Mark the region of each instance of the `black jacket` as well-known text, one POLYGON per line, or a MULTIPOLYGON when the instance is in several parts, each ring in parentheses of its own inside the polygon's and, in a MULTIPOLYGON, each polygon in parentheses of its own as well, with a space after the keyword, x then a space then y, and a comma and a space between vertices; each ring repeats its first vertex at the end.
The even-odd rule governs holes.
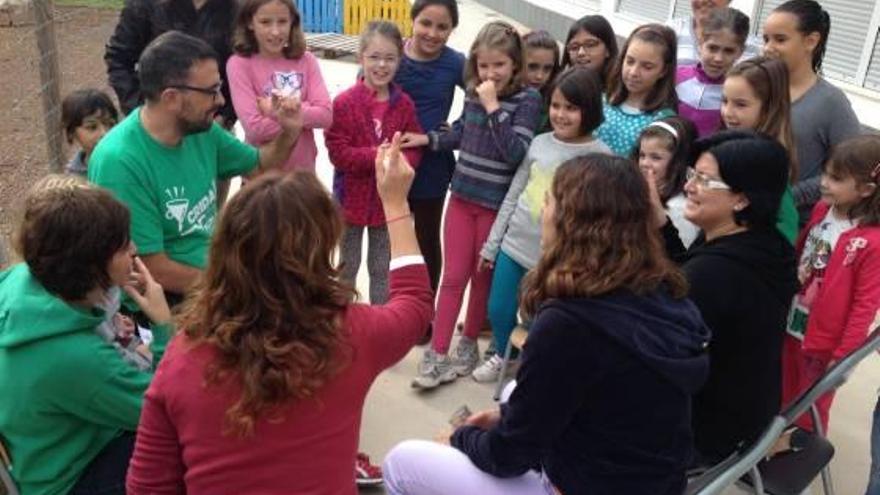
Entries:
MULTIPOLYGON (((221 77, 226 81, 226 63, 231 54, 232 31, 237 7, 237 0, 208 0, 197 12, 191 0, 126 0, 116 28, 107 45, 104 59, 107 65, 109 82, 116 93, 123 113, 127 113, 142 103, 142 98, 136 68, 139 57, 149 43, 164 32, 175 30, 200 38, 212 46, 217 53, 221 77)), ((236 120, 227 83, 223 85, 223 93, 226 103, 220 112, 226 122, 231 123, 236 120)))
POLYGON ((781 355, 785 324, 790 303, 797 288, 795 249, 775 228, 769 231, 750 231, 726 236, 692 247, 683 257, 683 267, 690 284, 690 295, 712 332, 712 339, 709 346, 710 372, 707 384, 694 398, 693 422, 696 446, 705 462, 713 462, 727 456, 739 443, 752 441, 760 434, 780 408, 781 388, 781 355))
POLYGON ((676 300, 662 293, 640 296, 623 291, 595 298, 552 300, 543 305, 531 327, 515 389, 497 427, 487 431, 469 425, 456 430, 451 444, 468 455, 472 462, 482 470, 499 477, 513 477, 532 469, 543 469, 555 486, 566 495, 634 494, 681 495, 685 485, 685 468, 692 449, 690 398, 704 383, 709 368, 705 347, 709 334, 695 306, 687 300, 676 300))

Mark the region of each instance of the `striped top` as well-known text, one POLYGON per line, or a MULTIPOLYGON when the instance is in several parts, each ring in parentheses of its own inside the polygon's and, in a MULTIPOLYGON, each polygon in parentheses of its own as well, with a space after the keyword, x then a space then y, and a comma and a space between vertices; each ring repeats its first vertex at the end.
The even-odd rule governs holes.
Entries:
POLYGON ((429 132, 429 146, 433 151, 460 149, 460 153, 451 182, 452 193, 464 199, 496 211, 500 207, 516 171, 526 154, 538 124, 542 103, 540 94, 532 88, 527 88, 499 100, 500 108, 488 115, 476 94, 469 94, 466 98, 462 115, 449 130, 429 132))

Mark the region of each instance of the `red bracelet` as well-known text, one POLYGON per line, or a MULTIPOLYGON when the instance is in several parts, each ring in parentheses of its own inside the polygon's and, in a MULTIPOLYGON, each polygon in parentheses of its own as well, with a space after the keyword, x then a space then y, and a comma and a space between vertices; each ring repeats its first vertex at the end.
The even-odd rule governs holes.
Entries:
POLYGON ((386 220, 386 225, 390 224, 397 221, 407 218, 412 216, 411 212, 406 214, 395 217, 386 220))

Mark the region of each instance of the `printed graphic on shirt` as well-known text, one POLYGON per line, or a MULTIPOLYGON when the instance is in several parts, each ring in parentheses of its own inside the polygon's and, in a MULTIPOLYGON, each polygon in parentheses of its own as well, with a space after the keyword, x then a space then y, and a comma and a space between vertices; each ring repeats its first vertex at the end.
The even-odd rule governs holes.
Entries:
POLYGON ((382 120, 377 118, 373 118, 374 131, 376 136, 379 140, 382 136, 382 120))
POLYGON ((538 222, 540 219, 543 207, 545 194, 550 189, 557 165, 549 167, 541 167, 536 161, 531 164, 529 180, 523 194, 526 205, 533 221, 538 222))
POLYGON ((273 89, 278 90, 284 96, 290 96, 301 92, 303 85, 303 74, 299 72, 289 72, 275 71, 272 77, 272 81, 264 89, 264 94, 267 96, 271 95, 273 89))
POLYGON ((805 245, 805 251, 809 250, 802 259, 798 268, 798 276, 801 283, 803 283, 812 276, 816 276, 821 277, 831 255, 832 246, 828 241, 822 238, 821 233, 813 229, 808 235, 805 245))
POLYGON ((212 232, 215 218, 216 187, 212 185, 208 192, 192 205, 183 186, 166 188, 165 192, 167 199, 165 203, 165 219, 176 222, 177 226, 177 233, 179 237, 184 237, 195 232, 206 232, 209 236, 212 232))
POLYGON ((854 226, 853 222, 835 218, 830 209, 828 214, 822 222, 810 229, 805 240, 803 253, 799 261, 798 272, 799 281, 803 284, 802 289, 794 298, 790 311, 786 329, 788 333, 798 339, 803 340, 806 331, 810 308, 815 301, 822 283, 825 271, 840 235, 854 226))

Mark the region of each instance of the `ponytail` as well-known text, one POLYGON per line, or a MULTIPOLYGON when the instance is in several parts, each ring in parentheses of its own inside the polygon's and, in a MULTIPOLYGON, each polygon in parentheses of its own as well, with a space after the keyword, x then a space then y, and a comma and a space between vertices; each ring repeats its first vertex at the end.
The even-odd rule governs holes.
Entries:
POLYGON ((816 32, 820 34, 820 39, 812 55, 812 68, 815 73, 820 73, 826 49, 831 26, 831 21, 829 13, 815 0, 789 0, 776 8, 773 12, 788 13, 794 15, 798 20, 798 30, 801 34, 806 35, 816 32))

